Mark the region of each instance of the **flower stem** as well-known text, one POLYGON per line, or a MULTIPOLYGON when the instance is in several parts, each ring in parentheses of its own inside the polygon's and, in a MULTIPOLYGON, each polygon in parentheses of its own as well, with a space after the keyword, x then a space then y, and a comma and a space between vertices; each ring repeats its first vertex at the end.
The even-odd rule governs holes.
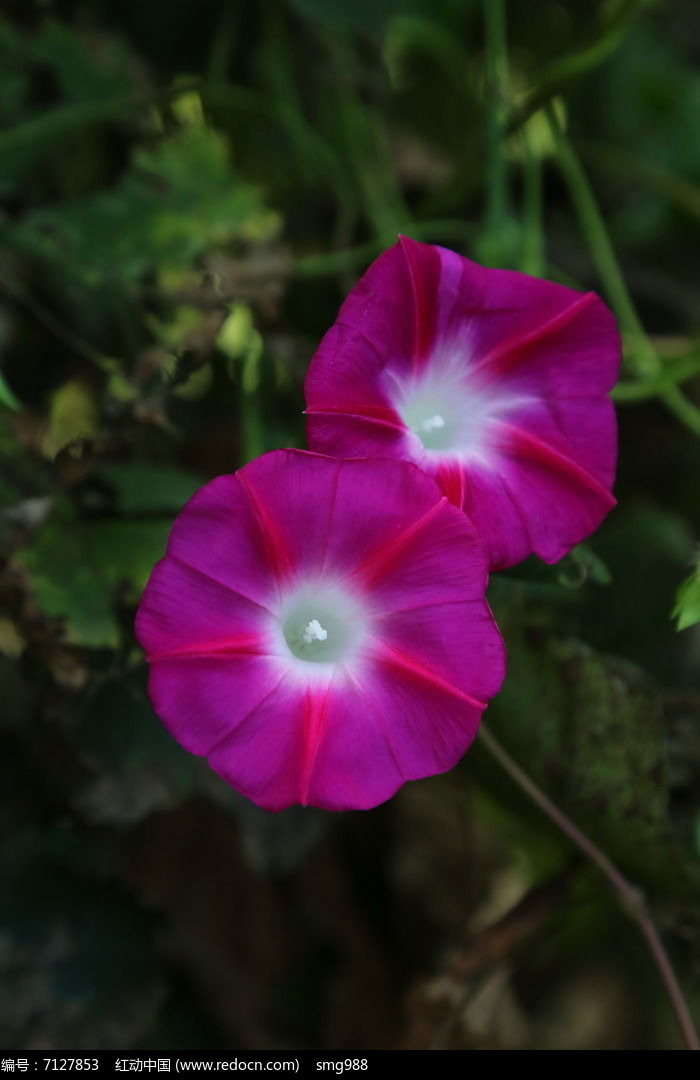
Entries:
POLYGON ((558 118, 553 108, 547 107, 547 116, 556 151, 557 162, 567 186, 583 232, 587 240, 602 281, 611 303, 618 315, 623 333, 634 343, 633 355, 637 361, 640 374, 654 375, 660 367, 659 360, 644 331, 621 272, 603 217, 590 184, 580 163, 562 129, 558 118))
POLYGON ((697 377, 700 373, 700 353, 694 353, 665 365, 662 373, 650 380, 637 380, 618 383, 612 392, 612 400, 627 401, 636 401, 651 397, 658 396, 660 392, 665 391, 687 380, 697 377))
POLYGON ((483 12, 486 62, 487 100, 487 187, 486 232, 495 253, 503 243, 503 233, 507 215, 507 182, 506 163, 502 143, 505 116, 504 107, 504 88, 507 76, 506 24, 503 0, 483 0, 483 12))
MULTIPOLYGON (((587 240, 606 292, 617 315, 628 347, 628 359, 632 360, 637 374, 645 381, 659 376, 663 370, 662 362, 644 329, 626 285, 601 212, 588 179, 562 127, 551 103, 546 110, 550 130, 554 141, 558 165, 567 186, 583 232, 587 240)), ((700 435, 700 409, 689 400, 677 386, 658 390, 658 396, 672 413, 696 434, 700 435)))
MULTIPOLYGON (((296 261, 292 269, 296 275, 306 278, 328 275, 365 266, 384 249, 396 241, 396 229, 350 249, 334 251, 324 254, 303 256, 296 261)), ((468 245, 474 242, 473 226, 460 219, 444 219, 413 221, 406 219, 397 231, 406 233, 414 239, 424 239, 432 243, 444 240, 462 245, 468 245)))
POLYGON ((542 213, 542 162, 527 126, 523 131, 522 136, 524 151, 523 186, 523 231, 520 264, 520 268, 523 272, 539 277, 544 276, 544 263, 542 213))
POLYGON ((687 1049, 700 1051, 700 1042, 683 994, 642 892, 628 881, 606 854, 556 805, 515 761, 486 726, 481 726, 478 740, 511 778, 550 819, 602 872, 612 887, 625 911, 638 925, 646 941, 666 991, 687 1049))
POLYGON ((16 125, 0 132, 0 154, 4 158, 13 153, 31 151, 36 147, 59 143, 64 137, 137 112, 142 112, 149 106, 156 106, 186 91, 199 88, 202 82, 195 77, 182 80, 151 94, 124 94, 95 101, 84 101, 56 106, 16 125))

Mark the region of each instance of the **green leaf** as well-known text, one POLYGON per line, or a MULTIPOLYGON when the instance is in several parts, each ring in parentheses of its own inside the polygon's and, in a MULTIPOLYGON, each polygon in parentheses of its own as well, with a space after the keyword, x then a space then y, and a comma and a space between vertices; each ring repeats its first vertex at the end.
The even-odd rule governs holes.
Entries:
POLYGON ((96 475, 115 491, 117 508, 124 515, 159 512, 170 513, 178 512, 189 499, 205 482, 198 474, 171 466, 149 465, 136 462, 104 464, 96 475))
POLYGON ((63 99, 67 102, 92 102, 109 100, 131 89, 133 78, 133 59, 118 38, 106 35, 100 39, 99 47, 64 23, 51 19, 47 19, 42 22, 39 32, 26 42, 28 61, 45 66, 53 72, 63 99))
POLYGON ((676 602, 673 612, 673 616, 677 621, 677 630, 683 630, 700 622, 700 560, 695 570, 679 589, 676 598, 676 602))
POLYGON ((127 586, 126 598, 134 603, 145 586, 153 566, 164 554, 172 522, 168 520, 109 520, 89 523, 85 528, 86 541, 104 582, 108 587, 127 586))
POLYGON ((19 553, 18 560, 28 571, 33 593, 40 609, 47 617, 64 620, 66 641, 74 644, 95 647, 116 647, 119 642, 119 633, 108 587, 100 567, 95 563, 84 534, 69 503, 61 502, 52 516, 35 534, 30 545, 19 553))
MULTIPOLYGON (((132 57, 116 38, 100 34, 99 45, 92 34, 83 36, 58 21, 44 18, 31 34, 18 33, 8 21, 0 19, 0 65, 3 75, 0 87, 0 193, 20 191, 23 196, 41 182, 41 170, 36 168, 36 157, 55 150, 48 172, 54 185, 59 177, 67 178, 64 165, 83 181, 90 173, 83 157, 76 166, 75 154, 86 154, 86 144, 74 141, 92 126, 129 115, 140 102, 135 85, 136 66, 132 57), (45 91, 37 97, 36 86, 51 87, 50 107, 46 108, 45 91)), ((99 175, 103 161, 98 151, 95 161, 99 175)))
POLYGON ((78 439, 92 438, 97 433, 99 420, 96 401, 88 386, 79 380, 70 380, 53 393, 49 414, 48 429, 42 443, 42 448, 47 457, 53 458, 66 446, 78 439))
POLYGON ((161 141, 153 150, 136 150, 130 167, 119 184, 108 191, 31 213, 7 234, 11 244, 56 265, 57 260, 67 273, 93 287, 120 279, 125 283, 136 283, 147 271, 155 269, 163 273, 186 270, 203 251, 239 238, 254 240, 266 239, 277 229, 278 218, 265 208, 256 189, 237 180, 230 170, 226 140, 212 130, 188 127, 161 141))
POLYGON ((14 394, 1 373, 0 374, 0 404, 18 412, 21 408, 21 404, 14 394))
POLYGON ((230 313, 220 328, 215 344, 226 356, 229 361, 242 361, 242 383, 245 393, 250 394, 254 393, 258 387, 260 379, 260 361, 264 348, 261 334, 255 329, 252 313, 249 305, 241 301, 231 306, 230 313))
POLYGON ((70 643, 94 648, 117 647, 121 637, 117 618, 116 593, 119 588, 121 600, 136 602, 155 564, 164 553, 171 522, 167 520, 81 520, 70 503, 61 500, 52 516, 37 532, 28 546, 18 553, 17 559, 28 571, 33 592, 40 609, 46 616, 63 620, 65 639, 70 643))

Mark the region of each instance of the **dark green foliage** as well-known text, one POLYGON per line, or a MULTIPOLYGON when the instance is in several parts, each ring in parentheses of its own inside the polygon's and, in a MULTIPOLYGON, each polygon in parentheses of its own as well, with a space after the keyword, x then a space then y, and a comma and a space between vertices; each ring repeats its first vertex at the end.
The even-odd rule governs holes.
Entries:
POLYGON ((32 590, 43 613, 62 622, 64 639, 73 644, 98 648, 119 646, 120 637, 115 608, 116 587, 125 586, 124 598, 134 603, 140 594, 154 564, 164 553, 170 522, 155 520, 81 520, 67 502, 58 505, 47 522, 38 529, 29 545, 23 548, 19 558, 28 571, 32 590))
POLYGON ((492 723, 512 752, 553 798, 615 859, 623 863, 640 882, 683 888, 681 861, 672 848, 666 751, 663 740, 662 699, 636 667, 600 656, 576 641, 557 638, 538 628, 526 628, 515 615, 500 621, 508 645, 509 663, 505 687, 488 712, 492 723))

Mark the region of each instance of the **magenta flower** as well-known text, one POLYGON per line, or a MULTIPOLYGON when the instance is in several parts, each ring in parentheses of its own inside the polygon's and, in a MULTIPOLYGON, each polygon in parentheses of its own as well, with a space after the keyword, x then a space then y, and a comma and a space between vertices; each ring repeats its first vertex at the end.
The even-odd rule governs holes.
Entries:
POLYGON ((154 707, 172 734, 192 753, 207 756, 212 767, 241 792, 271 811, 301 802, 331 809, 369 808, 390 797, 403 782, 447 770, 461 757, 474 737, 485 702, 499 690, 504 670, 503 645, 484 596, 488 565, 483 544, 470 523, 440 493, 434 482, 409 463, 390 461, 343 461, 299 451, 276 451, 206 485, 187 504, 173 526, 165 558, 155 567, 141 602, 135 629, 150 662, 150 693, 154 707))
POLYGON ((305 383, 310 449, 347 457, 378 455, 411 460, 436 479, 449 500, 466 511, 487 542, 492 569, 506 568, 534 552, 547 562, 555 562, 597 527, 616 501, 611 493, 616 459, 616 420, 608 394, 618 374, 619 340, 612 314, 598 297, 512 271, 486 269, 450 251, 403 238, 375 261, 346 299, 314 357, 305 383))

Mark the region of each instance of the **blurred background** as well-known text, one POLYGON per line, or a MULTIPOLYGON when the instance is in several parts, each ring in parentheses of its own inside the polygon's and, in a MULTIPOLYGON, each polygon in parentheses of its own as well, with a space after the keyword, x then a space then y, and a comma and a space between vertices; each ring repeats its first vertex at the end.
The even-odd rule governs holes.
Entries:
POLYGON ((451 774, 411 784, 374 812, 337 815, 298 809, 270 816, 238 796, 167 736, 147 702, 145 663, 131 631, 136 602, 179 508, 200 484, 273 447, 304 446, 302 385, 307 364, 347 289, 400 231, 476 258, 603 293, 618 315, 625 342, 624 373, 617 392, 620 429, 619 505, 596 535, 554 568, 530 562, 494 579, 489 594, 506 638, 510 673, 487 721, 510 751, 646 895, 696 1017, 700 1013, 698 871, 700 852, 700 579, 694 571, 700 510, 700 72, 700 7, 692 0, 509 0, 167 0, 2 0, 0 23, 0 910, 0 1046, 9 1051, 217 1053, 446 1047, 466 1049, 678 1049, 683 1045, 645 943, 604 882, 477 745, 451 774))

